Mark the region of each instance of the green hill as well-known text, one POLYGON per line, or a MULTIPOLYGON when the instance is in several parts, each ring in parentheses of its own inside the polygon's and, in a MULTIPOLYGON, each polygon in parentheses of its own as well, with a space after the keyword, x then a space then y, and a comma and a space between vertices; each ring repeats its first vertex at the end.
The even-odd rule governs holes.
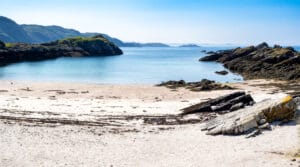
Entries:
POLYGON ((4 44, 4 43, 0 41, 0 66, 4 66, 13 63, 28 61, 37 61, 53 59, 60 57, 72 57, 95 56, 105 56, 120 55, 123 53, 121 49, 102 35, 98 35, 94 37, 75 37, 63 39, 48 43, 38 44, 16 43, 8 43, 4 44))

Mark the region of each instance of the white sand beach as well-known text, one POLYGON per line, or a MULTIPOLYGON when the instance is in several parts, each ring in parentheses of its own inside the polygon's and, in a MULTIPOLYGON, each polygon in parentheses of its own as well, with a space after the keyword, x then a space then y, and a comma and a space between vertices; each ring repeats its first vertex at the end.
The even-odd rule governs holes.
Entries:
MULTIPOLYGON (((265 131, 257 137, 246 139, 244 135, 238 136, 208 136, 200 129, 200 123, 190 122, 174 124, 158 123, 156 119, 162 118, 167 119, 171 116, 180 113, 180 109, 205 100, 223 95, 238 90, 226 90, 199 92, 193 92, 182 88, 174 90, 150 85, 117 85, 97 84, 53 83, 14 81, 0 81, 0 166, 279 166, 300 166, 300 158, 293 157, 299 148, 299 125, 294 120, 287 125, 281 126, 274 124, 271 131, 265 131)), ((280 95, 271 88, 260 87, 255 85, 269 82, 264 80, 251 80, 245 82, 230 84, 251 94, 256 102, 267 98, 280 95)))

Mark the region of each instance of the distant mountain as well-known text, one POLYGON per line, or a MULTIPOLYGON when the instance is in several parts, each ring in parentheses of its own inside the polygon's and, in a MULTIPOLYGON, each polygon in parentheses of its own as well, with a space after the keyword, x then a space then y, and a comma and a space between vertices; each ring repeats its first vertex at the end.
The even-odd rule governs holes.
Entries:
POLYGON ((73 29, 69 29, 58 26, 52 26, 30 25, 25 25, 27 24, 19 25, 14 21, 6 17, 0 16, 0 40, 7 42, 12 42, 35 43, 44 43, 71 37, 91 37, 97 35, 102 35, 109 40, 115 44, 120 47, 168 47, 170 46, 165 44, 159 43, 142 43, 128 42, 124 42, 119 39, 108 36, 110 35, 99 33, 82 33, 78 31, 73 29))
POLYGON ((15 22, 12 20, 5 17, 1 17, 0 15, 0 40, 1 40, 5 42, 25 42, 32 43, 33 41, 27 33, 23 28, 23 27, 19 25, 15 22))
POLYGON ((31 40, 30 44, 31 43, 42 43, 54 41, 60 39, 71 37, 80 36, 82 36, 80 32, 72 29, 67 29, 57 26, 49 26, 31 25, 20 25, 27 33, 31 40))

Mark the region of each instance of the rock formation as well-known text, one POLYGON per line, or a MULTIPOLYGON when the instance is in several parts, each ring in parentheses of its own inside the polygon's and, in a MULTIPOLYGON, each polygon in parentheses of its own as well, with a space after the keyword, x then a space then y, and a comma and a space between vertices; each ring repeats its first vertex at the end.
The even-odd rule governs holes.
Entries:
POLYGON ((4 49, 5 47, 5 43, 1 41, 0 42, 0 49, 4 49))
POLYGON ((186 108, 182 109, 182 115, 192 114, 197 113, 206 112, 210 112, 225 113, 234 111, 249 105, 253 105, 254 101, 252 97, 244 92, 235 92, 230 94, 213 99, 212 99, 208 101, 199 103, 186 108))
POLYGON ((178 88, 183 87, 192 91, 205 91, 214 90, 218 90, 235 89, 225 84, 217 83, 214 81, 209 80, 205 79, 204 79, 198 82, 186 82, 183 80, 176 81, 172 81, 162 82, 162 83, 155 86, 164 86, 168 88, 174 89, 178 88))
POLYGON ((254 131, 251 135, 255 135, 259 133, 259 129, 269 129, 270 127, 269 123, 276 121, 287 120, 293 119, 295 115, 297 106, 295 102, 291 96, 288 96, 282 99, 278 98, 279 99, 269 99, 255 104, 255 105, 229 113, 220 116, 205 123, 201 130, 207 130, 207 134, 212 135, 224 134, 231 135, 237 135, 247 133, 254 131))
POLYGON ((217 71, 214 73, 221 75, 227 75, 228 73, 229 72, 224 70, 222 71, 217 71))
POLYGON ((300 53, 296 51, 291 47, 283 47, 276 45, 273 47, 269 47, 267 43, 263 43, 256 46, 252 46, 244 48, 238 48, 230 50, 225 50, 212 53, 209 55, 200 59, 200 61, 216 61, 224 64, 224 66, 233 72, 241 74, 245 79, 257 79, 264 78, 271 79, 292 80, 300 78, 300 53))
POLYGON ((11 43, 6 44, 6 47, 0 47, 0 66, 7 65, 7 64, 20 62, 27 61, 36 61, 52 59, 60 57, 69 57, 92 56, 98 56, 119 55, 123 52, 115 45, 102 36, 99 35, 94 37, 88 38, 79 37, 71 38, 64 39, 49 43, 39 44, 11 43))

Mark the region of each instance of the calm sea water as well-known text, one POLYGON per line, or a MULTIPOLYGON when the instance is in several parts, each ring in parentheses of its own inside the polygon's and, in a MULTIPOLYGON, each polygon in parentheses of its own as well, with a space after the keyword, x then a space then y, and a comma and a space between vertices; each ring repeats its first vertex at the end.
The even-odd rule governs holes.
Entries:
POLYGON ((120 56, 98 57, 72 58, 60 58, 53 60, 38 62, 33 62, 17 63, 4 67, 0 67, 0 79, 7 80, 45 81, 72 82, 106 83, 119 83, 123 84, 134 83, 149 83, 154 84, 162 81, 183 79, 187 81, 198 81, 205 78, 222 82, 227 82, 241 80, 241 76, 230 73, 229 75, 223 76, 215 74, 215 71, 224 70, 224 67, 220 64, 212 62, 199 62, 198 59, 206 55, 200 51, 202 50, 213 51, 229 48, 222 47, 180 48, 173 47, 169 48, 122 48, 125 54, 120 56))

